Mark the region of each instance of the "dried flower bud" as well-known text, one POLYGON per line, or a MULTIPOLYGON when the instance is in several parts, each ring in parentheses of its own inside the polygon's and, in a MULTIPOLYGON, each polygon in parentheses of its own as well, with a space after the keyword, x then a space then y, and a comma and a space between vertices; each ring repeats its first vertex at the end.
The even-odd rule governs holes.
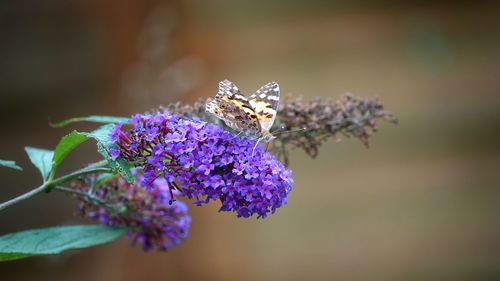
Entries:
POLYGON ((330 137, 336 137, 339 132, 347 137, 353 136, 361 140, 367 147, 369 144, 369 139, 372 133, 377 131, 376 119, 382 119, 397 124, 397 120, 393 114, 389 112, 383 111, 383 105, 376 99, 358 98, 346 93, 339 101, 335 102, 318 98, 312 100, 306 101, 300 98, 287 100, 280 105, 276 125, 282 128, 283 132, 278 134, 272 148, 273 152, 284 158, 285 163, 288 163, 287 149, 292 148, 302 148, 310 157, 317 157, 319 146, 323 143, 330 137))

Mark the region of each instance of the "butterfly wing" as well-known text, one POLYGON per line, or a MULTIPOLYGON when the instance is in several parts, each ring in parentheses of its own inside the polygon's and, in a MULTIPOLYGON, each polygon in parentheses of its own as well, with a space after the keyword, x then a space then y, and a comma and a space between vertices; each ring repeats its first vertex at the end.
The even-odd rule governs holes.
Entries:
POLYGON ((228 80, 224 80, 219 83, 219 91, 213 100, 206 104, 206 111, 214 115, 225 122, 226 125, 237 131, 250 136, 258 136, 261 130, 257 116, 248 100, 241 92, 238 87, 228 80))
POLYGON ((260 125, 263 130, 269 131, 273 124, 276 117, 279 104, 280 92, 279 86, 275 81, 267 83, 258 90, 248 99, 250 105, 255 112, 260 125))

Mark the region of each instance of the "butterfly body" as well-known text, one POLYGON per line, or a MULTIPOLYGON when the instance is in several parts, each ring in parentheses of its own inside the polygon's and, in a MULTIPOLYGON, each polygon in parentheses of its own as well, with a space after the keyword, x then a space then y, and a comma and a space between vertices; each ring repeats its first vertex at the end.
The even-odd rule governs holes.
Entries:
POLYGON ((276 117, 280 96, 279 85, 275 82, 269 82, 258 90, 251 96, 247 98, 241 92, 232 82, 226 80, 219 82, 219 90, 214 99, 206 104, 206 111, 214 115, 225 122, 226 125, 249 138, 264 142, 268 142, 276 137, 270 131, 276 117))

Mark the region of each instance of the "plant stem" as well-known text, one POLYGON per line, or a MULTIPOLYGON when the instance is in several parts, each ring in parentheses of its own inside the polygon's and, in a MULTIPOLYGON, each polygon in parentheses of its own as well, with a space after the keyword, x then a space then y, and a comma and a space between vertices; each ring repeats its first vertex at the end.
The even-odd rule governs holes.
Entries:
POLYGON ((0 211, 8 207, 28 199, 36 195, 45 191, 47 187, 47 182, 30 191, 12 199, 0 204, 0 211))
POLYGON ((89 193, 77 190, 59 185, 53 187, 53 190, 75 195, 80 197, 88 202, 97 204, 102 206, 114 212, 118 212, 118 211, 115 206, 111 205, 104 201, 99 198, 96 197, 89 193))
POLYGON ((52 181, 49 190, 53 187, 64 183, 83 175, 95 173, 100 172, 106 173, 110 173, 113 171, 109 168, 105 168, 99 167, 97 168, 84 168, 63 176, 52 181))
POLYGON ((106 173, 110 173, 113 171, 108 168, 98 167, 92 166, 91 168, 87 167, 76 171, 53 180, 49 180, 44 183, 36 188, 5 202, 0 204, 0 211, 6 208, 21 202, 35 196, 40 193, 49 191, 56 186, 64 183, 83 175, 95 173, 100 172, 106 173))

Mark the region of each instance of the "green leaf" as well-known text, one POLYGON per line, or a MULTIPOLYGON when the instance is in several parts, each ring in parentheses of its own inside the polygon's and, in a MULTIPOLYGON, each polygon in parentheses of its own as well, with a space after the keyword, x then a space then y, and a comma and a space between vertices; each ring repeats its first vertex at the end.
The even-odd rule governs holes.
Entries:
POLYGON ((89 133, 85 133, 87 136, 93 138, 99 142, 107 146, 107 145, 110 141, 111 140, 109 134, 110 130, 115 126, 113 124, 109 124, 100 127, 97 129, 89 133))
POLYGON ((25 147, 25 151, 33 164, 40 172, 42 176, 43 181, 45 182, 50 174, 52 167, 52 163, 54 152, 50 150, 32 147, 25 147))
POLYGON ((11 253, 0 253, 0 261, 2 261, 15 260, 25 258, 27 257, 34 256, 29 254, 11 253))
POLYGON ((107 144, 110 141, 109 132, 114 125, 112 124, 101 126, 101 127, 89 133, 83 132, 74 131, 67 135, 63 137, 59 143, 56 147, 54 156, 52 169, 55 170, 69 153, 73 150, 78 146, 90 138, 94 139, 99 143, 107 144))
POLYGON ((111 146, 106 147, 105 145, 100 142, 99 141, 97 145, 98 147, 98 151, 108 162, 108 164, 113 171, 114 171, 124 178, 128 183, 133 184, 134 182, 134 178, 132 174, 128 164, 123 158, 119 157, 115 160, 112 159, 107 148, 111 146))
POLYGON ((114 174, 102 174, 98 176, 94 184, 94 187, 97 188, 101 187, 109 181, 113 179, 118 177, 118 175, 114 174))
POLYGON ((93 138, 97 140, 98 152, 107 160, 108 164, 113 171, 117 173, 121 176, 129 183, 134 183, 134 178, 130 170, 129 165, 123 158, 119 157, 115 160, 110 157, 109 150, 111 148, 116 148, 116 144, 109 144, 110 140, 109 131, 115 126, 112 124, 101 126, 101 127, 89 133, 86 133, 87 136, 93 138))
POLYGON ((127 123, 129 120, 129 118, 122 117, 108 116, 103 116, 91 115, 93 116, 81 117, 73 118, 69 119, 56 123, 50 124, 52 127, 59 128, 75 122, 85 122, 106 123, 127 123))
POLYGON ((102 225, 77 225, 75 226, 66 226, 46 228, 29 230, 0 236, 0 261, 12 260, 37 255, 57 254, 72 249, 81 249, 110 242, 121 236, 125 230, 124 228, 113 228, 102 225))
POLYGON ((63 137, 58 144, 55 149, 52 164, 52 170, 55 171, 56 169, 71 151, 84 142, 89 139, 86 134, 74 131, 69 134, 63 137))
POLYGON ((16 165, 15 161, 7 160, 0 160, 0 166, 14 169, 22 171, 22 168, 20 166, 16 165))

